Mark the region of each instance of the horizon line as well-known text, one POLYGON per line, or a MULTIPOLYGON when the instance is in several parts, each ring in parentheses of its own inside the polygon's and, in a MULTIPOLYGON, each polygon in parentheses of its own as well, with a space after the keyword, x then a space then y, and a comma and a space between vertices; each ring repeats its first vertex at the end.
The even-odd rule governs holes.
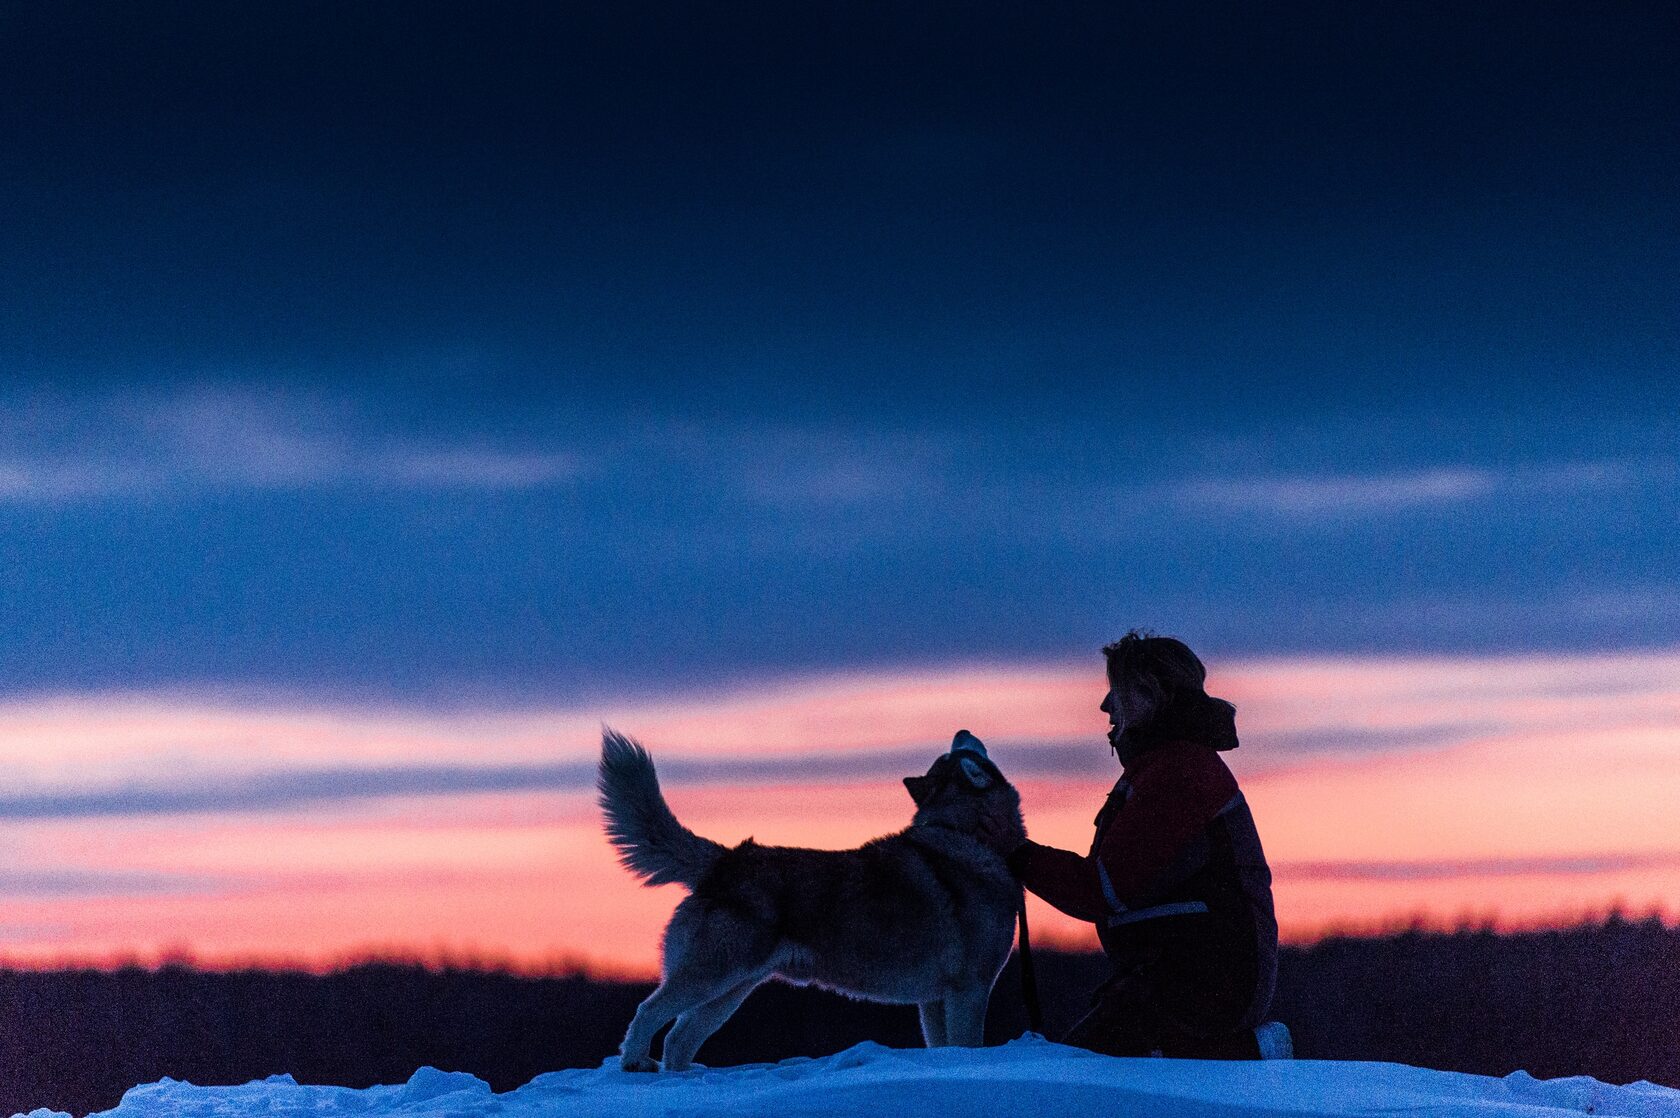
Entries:
MULTIPOLYGON (((136 969, 151 972, 178 969, 204 974, 255 972, 329 977, 365 967, 391 966, 440 973, 494 974, 533 979, 580 979, 610 983, 657 982, 658 968, 643 971, 574 952, 548 951, 524 957, 513 951, 468 945, 425 948, 388 944, 326 952, 316 956, 292 952, 202 952, 180 944, 148 950, 132 949, 34 954, 0 950, 0 973, 43 974, 82 972, 116 973, 136 969)), ((1506 938, 1563 933, 1586 933, 1628 924, 1654 925, 1666 933, 1680 934, 1680 910, 1659 904, 1631 910, 1622 901, 1529 919, 1508 920, 1495 913, 1460 912, 1451 917, 1414 911, 1393 913, 1367 921, 1328 921, 1313 930, 1280 933, 1281 948, 1306 952, 1331 941, 1375 941, 1410 935, 1447 937, 1466 934, 1486 934, 1506 938)), ((1094 936, 1087 942, 1053 932, 1036 936, 1035 949, 1059 954, 1102 955, 1094 936)))

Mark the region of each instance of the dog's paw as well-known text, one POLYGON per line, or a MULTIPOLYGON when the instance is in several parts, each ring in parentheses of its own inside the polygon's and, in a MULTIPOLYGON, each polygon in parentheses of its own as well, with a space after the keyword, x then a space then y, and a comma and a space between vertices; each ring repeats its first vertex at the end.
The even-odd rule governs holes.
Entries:
POLYGON ((659 1064, 649 1056, 635 1057, 623 1056, 621 1060, 621 1067, 623 1071, 632 1073, 655 1072, 659 1071, 659 1064))

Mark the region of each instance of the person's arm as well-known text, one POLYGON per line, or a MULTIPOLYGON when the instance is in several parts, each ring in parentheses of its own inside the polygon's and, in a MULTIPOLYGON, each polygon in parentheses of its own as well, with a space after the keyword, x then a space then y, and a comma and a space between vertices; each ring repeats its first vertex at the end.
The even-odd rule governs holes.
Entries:
POLYGON ((1094 860, 1071 852, 1028 841, 1009 856, 1009 866, 1024 887, 1059 910, 1077 919, 1096 922, 1106 919, 1109 909, 1103 897, 1094 860))
POLYGON ((1239 794, 1235 779, 1211 750, 1191 749, 1148 766, 1133 779, 1129 797, 1104 834, 1102 844, 1095 857, 1082 857, 1067 851, 1028 842, 1010 856, 1009 865, 1026 888, 1066 914, 1099 924, 1147 903, 1186 845, 1239 794))

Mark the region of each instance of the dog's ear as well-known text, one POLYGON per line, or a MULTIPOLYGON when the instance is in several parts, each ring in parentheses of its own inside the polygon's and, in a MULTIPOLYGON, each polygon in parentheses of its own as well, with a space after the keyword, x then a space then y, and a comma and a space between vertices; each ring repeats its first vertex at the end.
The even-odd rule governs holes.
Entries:
POLYGON ((932 794, 937 783, 931 776, 909 776, 902 779, 914 802, 919 806, 932 794))
POLYGON ((977 790, 983 790, 992 786, 993 780, 991 776, 978 761, 970 757, 960 757, 959 762, 962 771, 970 786, 977 790))

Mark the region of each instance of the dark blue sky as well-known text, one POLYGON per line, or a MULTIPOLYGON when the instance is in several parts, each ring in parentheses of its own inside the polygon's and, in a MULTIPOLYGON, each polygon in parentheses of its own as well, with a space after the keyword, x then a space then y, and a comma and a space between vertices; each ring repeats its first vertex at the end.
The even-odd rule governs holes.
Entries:
POLYGON ((1486 4, 1088 5, 686 5, 5 5, 0 26, 0 686, 9 692, 225 684, 453 701, 492 696, 536 702, 870 665, 1085 655, 1134 623, 1176 632, 1215 653, 1623 648, 1680 644, 1680 278, 1679 23, 1664 5, 1486 4))

